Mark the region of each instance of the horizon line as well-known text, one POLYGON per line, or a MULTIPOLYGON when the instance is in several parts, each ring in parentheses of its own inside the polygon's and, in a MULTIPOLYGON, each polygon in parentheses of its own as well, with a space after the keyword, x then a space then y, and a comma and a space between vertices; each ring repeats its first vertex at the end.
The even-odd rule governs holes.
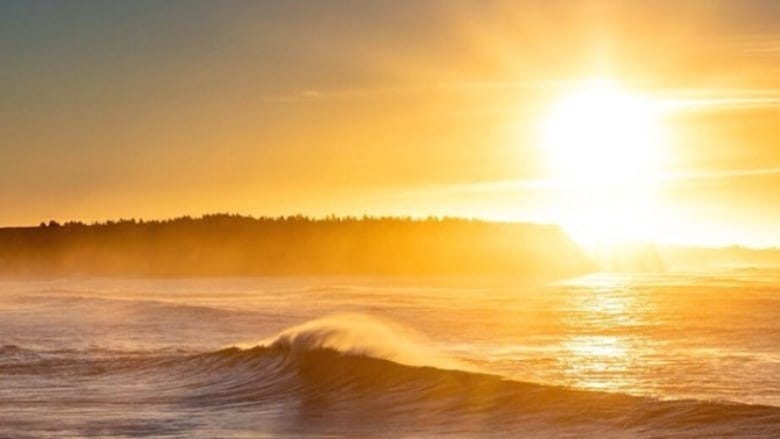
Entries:
MULTIPOLYGON (((82 226, 86 227, 133 223, 137 224, 160 223, 166 223, 185 220, 202 220, 217 217, 225 217, 261 221, 303 220, 313 222, 346 221, 398 220, 414 222, 439 221, 461 221, 476 222, 488 224, 506 224, 529 225, 544 227, 557 227, 580 246, 587 247, 573 238, 563 225, 555 222, 544 222, 528 220, 498 220, 494 218, 475 216, 441 215, 405 215, 401 214, 383 215, 364 214, 360 215, 330 213, 322 215, 309 215, 301 213, 272 215, 258 215, 239 213, 219 212, 192 215, 186 214, 168 217, 147 218, 133 217, 86 221, 82 220, 75 220, 59 221, 54 219, 42 220, 38 224, 16 225, 0 225, 0 231, 11 229, 31 229, 51 226, 53 222, 55 227, 72 226, 82 226)), ((659 242, 644 240, 627 240, 610 244, 614 246, 629 245, 651 245, 660 247, 675 248, 718 249, 740 248, 757 251, 780 251, 780 245, 776 244, 758 246, 735 242, 721 245, 685 243, 659 242)))

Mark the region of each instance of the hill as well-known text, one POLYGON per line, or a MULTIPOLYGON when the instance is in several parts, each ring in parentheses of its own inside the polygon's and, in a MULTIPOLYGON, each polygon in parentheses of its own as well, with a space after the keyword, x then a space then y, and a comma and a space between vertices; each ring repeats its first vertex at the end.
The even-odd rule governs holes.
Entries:
POLYGON ((590 264, 578 247, 557 226, 511 223, 498 223, 452 218, 417 220, 406 218, 341 218, 313 219, 301 216, 258 218, 224 214, 216 214, 195 218, 185 217, 162 221, 121 220, 95 224, 69 223, 62 225, 53 222, 36 227, 0 228, 0 275, 12 276, 63 275, 136 276, 232 276, 257 275, 393 274, 456 274, 500 273, 534 277, 556 277, 582 273, 590 269, 590 264))

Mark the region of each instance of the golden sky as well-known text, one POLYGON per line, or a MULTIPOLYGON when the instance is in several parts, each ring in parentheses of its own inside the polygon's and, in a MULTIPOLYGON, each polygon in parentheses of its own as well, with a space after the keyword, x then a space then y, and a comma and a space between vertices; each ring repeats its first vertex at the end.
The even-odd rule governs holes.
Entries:
POLYGON ((583 241, 613 238, 701 244, 780 245, 780 3, 774 1, 584 2, 442 1, 155 2, 3 2, 0 13, 0 225, 28 225, 47 219, 91 221, 122 217, 157 218, 222 211, 250 214, 337 214, 454 215, 494 219, 561 223, 583 241), (565 135, 557 152, 551 154, 549 124, 594 84, 605 84, 618 103, 604 111, 600 93, 554 125, 565 135), (633 118, 623 100, 653 107, 652 116, 633 118), (579 120, 610 133, 578 133, 579 120), (642 170, 641 183, 613 170, 642 170), (612 176, 606 190, 597 177, 612 176), (653 129, 634 128, 652 122, 653 129))

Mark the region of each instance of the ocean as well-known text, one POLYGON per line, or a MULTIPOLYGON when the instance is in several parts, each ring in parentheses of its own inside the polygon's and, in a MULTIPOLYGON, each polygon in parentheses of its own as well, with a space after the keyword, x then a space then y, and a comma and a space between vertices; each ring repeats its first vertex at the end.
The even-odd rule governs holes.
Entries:
POLYGON ((780 272, 759 270, 725 271, 704 273, 598 274, 549 283, 533 283, 509 277, 301 277, 202 279, 129 279, 83 278, 0 281, 0 438, 137 437, 203 438, 340 437, 706 438, 780 438, 780 272))

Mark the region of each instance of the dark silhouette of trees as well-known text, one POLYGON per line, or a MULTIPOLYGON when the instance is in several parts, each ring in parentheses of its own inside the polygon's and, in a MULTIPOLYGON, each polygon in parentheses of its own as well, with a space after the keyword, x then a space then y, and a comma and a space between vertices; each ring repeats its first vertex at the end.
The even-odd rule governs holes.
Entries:
POLYGON ((183 217, 163 221, 127 219, 87 225, 80 222, 59 223, 52 221, 45 227, 13 228, 0 229, 0 274, 13 275, 198 276, 369 274, 448 274, 505 273, 537 277, 560 276, 583 272, 589 269, 589 263, 575 244, 556 226, 512 223, 493 223, 466 219, 430 217, 424 220, 390 217, 328 217, 324 219, 313 219, 299 215, 255 218, 231 214, 208 214, 199 218, 183 217))

